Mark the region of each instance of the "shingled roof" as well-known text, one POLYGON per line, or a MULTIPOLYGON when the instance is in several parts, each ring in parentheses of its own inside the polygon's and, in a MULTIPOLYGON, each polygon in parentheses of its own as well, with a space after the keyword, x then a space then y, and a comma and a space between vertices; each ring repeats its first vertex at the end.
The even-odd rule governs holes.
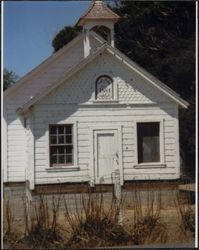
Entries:
POLYGON ((93 1, 89 8, 80 18, 77 24, 80 26, 82 25, 85 20, 92 19, 109 19, 117 21, 120 17, 119 15, 118 15, 108 8, 105 2, 101 0, 96 0, 94 1, 93 1))

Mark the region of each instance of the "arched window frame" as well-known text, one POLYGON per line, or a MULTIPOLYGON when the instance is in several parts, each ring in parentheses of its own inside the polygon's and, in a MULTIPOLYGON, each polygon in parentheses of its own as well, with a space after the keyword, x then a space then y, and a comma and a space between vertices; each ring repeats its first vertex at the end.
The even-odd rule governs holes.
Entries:
POLYGON ((115 97, 114 85, 113 78, 106 74, 104 74, 99 76, 98 76, 96 80, 95 81, 95 100, 100 101, 111 101, 115 99, 114 97, 115 97), (102 78, 104 77, 110 80, 111 84, 112 92, 112 96, 111 98, 103 99, 98 99, 98 84, 100 79, 102 78))

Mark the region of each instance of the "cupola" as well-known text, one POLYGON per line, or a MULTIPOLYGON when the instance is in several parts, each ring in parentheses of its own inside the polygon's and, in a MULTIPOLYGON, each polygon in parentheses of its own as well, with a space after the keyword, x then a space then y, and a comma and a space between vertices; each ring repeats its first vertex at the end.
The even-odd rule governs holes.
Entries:
POLYGON ((110 45, 114 47, 114 24, 119 20, 120 16, 119 16, 107 7, 106 3, 104 1, 100 0, 96 0, 91 3, 91 4, 89 8, 86 12, 86 13, 81 16, 77 24, 78 26, 82 26, 83 28, 84 40, 84 57, 87 57, 90 53, 90 43, 89 32, 92 30, 101 35, 110 45))

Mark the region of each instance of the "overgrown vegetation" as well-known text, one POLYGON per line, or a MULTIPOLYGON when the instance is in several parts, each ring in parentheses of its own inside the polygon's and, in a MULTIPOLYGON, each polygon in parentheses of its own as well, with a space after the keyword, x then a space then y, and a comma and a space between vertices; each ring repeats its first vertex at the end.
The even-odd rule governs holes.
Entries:
POLYGON ((161 193, 160 189, 156 195, 153 191, 147 191, 147 203, 145 209, 143 209, 143 205, 141 199, 141 195, 135 186, 135 188, 133 192, 133 224, 132 231, 133 243, 137 245, 144 244, 148 243, 146 242, 155 243, 153 242, 165 243, 167 239, 167 228, 162 220, 161 215, 160 217, 162 205, 161 197, 161 193))
POLYGON ((13 211, 11 209, 10 204, 10 200, 4 200, 3 206, 4 214, 3 232, 4 236, 4 241, 5 241, 9 244, 14 248, 16 247, 20 239, 20 237, 19 233, 15 231, 13 226, 15 217, 14 219, 13 211))
POLYGON ((44 248, 55 247, 57 242, 63 241, 62 240, 62 238, 60 234, 60 231, 58 223, 58 216, 61 196, 59 195, 56 199, 53 195, 52 198, 52 208, 50 211, 47 199, 45 196, 40 195, 38 203, 36 204, 32 207, 31 203, 26 202, 24 205, 25 230, 25 236, 24 240, 28 243, 28 245, 32 246, 35 248, 44 248))
POLYGON ((76 209, 76 213, 70 213, 65 199, 65 214, 66 220, 69 224, 71 229, 71 235, 67 243, 67 247, 86 247, 105 246, 109 245, 109 246, 121 244, 125 244, 131 240, 131 236, 130 235, 123 226, 119 225, 120 208, 122 210, 122 203, 118 205, 113 194, 112 196, 112 200, 109 205, 104 202, 104 197, 102 192, 98 193, 93 193, 89 190, 88 195, 82 195, 81 200, 80 209, 78 209, 76 200, 75 198, 76 209))
MULTIPOLYGON (((172 227, 168 222, 164 214, 164 204, 162 201, 162 190, 157 191, 145 190, 145 195, 135 185, 131 192, 132 200, 128 200, 128 209, 126 203, 126 197, 123 197, 121 202, 118 204, 113 193, 107 196, 102 191, 98 192, 92 192, 89 188, 88 193, 71 195, 67 196, 63 195, 52 196, 42 195, 33 204, 24 199, 24 235, 15 234, 17 231, 13 225, 13 215, 12 215, 9 202, 5 202, 4 221, 5 225, 4 236, 4 240, 12 249, 23 248, 45 249, 54 248, 79 248, 107 246, 154 244, 169 243, 169 232, 172 227), (127 212, 131 212, 129 218, 127 212)), ((182 235, 187 240, 194 239, 195 226, 194 221, 194 212, 191 208, 189 200, 183 200, 178 194, 175 198, 175 206, 173 203, 173 211, 175 218, 176 228, 180 228, 180 234, 175 236, 182 240, 182 235)))
POLYGON ((190 198, 189 196, 183 199, 182 198, 178 193, 175 198, 175 203, 176 209, 178 213, 179 219, 179 223, 178 225, 181 233, 185 236, 186 236, 189 234, 191 234, 194 238, 195 234, 195 214, 193 209, 190 204, 190 198))

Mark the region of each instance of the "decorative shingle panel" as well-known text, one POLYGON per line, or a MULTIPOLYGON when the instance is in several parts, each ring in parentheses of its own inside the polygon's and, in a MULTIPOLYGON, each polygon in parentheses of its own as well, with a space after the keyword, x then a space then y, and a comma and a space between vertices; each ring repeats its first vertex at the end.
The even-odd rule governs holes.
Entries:
POLYGON ((163 96, 160 92, 144 79, 143 79, 135 73, 133 74, 124 67, 111 56, 105 53, 101 55, 70 79, 68 80, 62 85, 52 94, 46 98, 45 98, 48 103, 52 102, 57 103, 79 104, 88 103, 92 104, 94 99, 95 93, 95 82, 97 78, 101 75, 108 75, 113 78, 114 85, 117 85, 118 95, 118 102, 122 104, 155 104, 161 102, 169 103, 169 102, 167 97, 163 96))

